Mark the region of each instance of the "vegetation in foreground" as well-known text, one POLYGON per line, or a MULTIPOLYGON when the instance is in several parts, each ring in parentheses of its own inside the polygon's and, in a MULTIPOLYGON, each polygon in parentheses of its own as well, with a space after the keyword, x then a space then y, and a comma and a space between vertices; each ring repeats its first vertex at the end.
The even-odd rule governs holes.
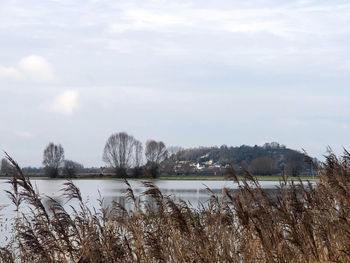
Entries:
POLYGON ((134 194, 129 184, 126 194, 132 209, 128 209, 120 203, 114 203, 108 208, 104 208, 102 199, 100 210, 90 210, 82 199, 79 191, 70 180, 64 184, 64 195, 68 201, 74 199, 78 204, 70 215, 61 204, 54 199, 50 199, 50 206, 44 205, 41 198, 16 163, 9 157, 12 167, 12 191, 8 193, 17 209, 13 234, 8 245, 0 249, 1 262, 350 262, 350 154, 345 151, 345 156, 339 159, 331 152, 319 173, 319 182, 315 185, 310 183, 306 186, 300 183, 281 181, 278 196, 274 197, 264 192, 255 179, 247 173, 243 182, 238 181, 233 169, 228 176, 239 185, 239 190, 234 192, 224 188, 220 197, 211 193, 209 202, 195 209, 185 202, 177 202, 172 198, 161 193, 157 187, 150 182, 143 183, 148 188, 143 194, 149 202, 142 202, 134 194), (23 206, 31 206, 31 213, 22 214, 23 206))

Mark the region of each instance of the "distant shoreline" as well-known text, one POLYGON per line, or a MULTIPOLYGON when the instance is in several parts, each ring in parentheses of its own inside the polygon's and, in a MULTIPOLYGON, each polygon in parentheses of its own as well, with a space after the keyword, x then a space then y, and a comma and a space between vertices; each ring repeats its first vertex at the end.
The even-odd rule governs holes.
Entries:
MULTIPOLYGON (((186 176, 161 176, 157 178, 147 178, 149 177, 141 178, 125 178, 129 181, 154 181, 171 180, 182 181, 180 180, 205 181, 222 181, 226 180, 229 181, 232 179, 228 179, 224 176, 208 175, 190 175, 186 176)), ((80 180, 125 180, 122 178, 115 178, 108 176, 99 177, 95 176, 79 176, 76 178, 50 178, 46 176, 36 175, 27 176, 32 180, 63 180, 67 179, 80 180)), ((288 177, 287 180, 290 181, 318 181, 318 176, 302 176, 300 177, 288 177)), ((277 181, 282 180, 282 176, 252 176, 259 181, 277 181)), ((0 176, 0 179, 11 179, 11 176, 0 176)), ((244 181, 244 176, 238 176, 239 181, 244 181)))

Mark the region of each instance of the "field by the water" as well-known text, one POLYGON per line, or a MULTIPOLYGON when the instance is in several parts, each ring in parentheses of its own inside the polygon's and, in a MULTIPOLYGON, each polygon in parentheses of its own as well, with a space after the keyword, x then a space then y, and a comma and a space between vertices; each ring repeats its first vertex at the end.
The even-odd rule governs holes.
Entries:
MULTIPOLYGON (((147 177, 141 178, 127 178, 127 180, 186 180, 205 180, 203 181, 212 180, 226 180, 228 176, 222 175, 205 175, 192 174, 188 175, 162 175, 157 178, 151 178, 147 177)), ((87 179, 110 180, 125 180, 122 178, 115 178, 111 176, 99 176, 92 174, 85 174, 83 175, 78 175, 75 179, 87 179)), ((278 175, 266 176, 256 175, 255 178, 259 181, 276 181, 283 180, 283 175, 278 175)), ((287 180, 292 181, 298 181, 300 180, 305 181, 309 180, 310 181, 314 181, 318 180, 318 176, 298 176, 294 177, 287 177, 287 180)), ((64 178, 50 178, 42 174, 27 174, 28 178, 41 179, 66 179, 64 178)), ((0 174, 0 178, 9 178, 9 175, 0 174)), ((238 180, 244 180, 244 176, 238 176, 238 180)))
MULTIPOLYGON (((223 180, 227 179, 227 176, 221 175, 223 176, 209 175, 187 175, 183 176, 162 176, 157 179, 164 180, 223 180)), ((253 176, 259 181, 278 181, 283 179, 283 176, 261 176, 257 175, 259 176, 253 176)), ((301 180, 303 181, 308 180, 313 181, 318 179, 318 177, 314 176, 302 176, 298 177, 288 177, 287 180, 294 180, 296 181, 301 180)), ((244 180, 244 176, 238 176, 239 181, 240 180, 244 180)))

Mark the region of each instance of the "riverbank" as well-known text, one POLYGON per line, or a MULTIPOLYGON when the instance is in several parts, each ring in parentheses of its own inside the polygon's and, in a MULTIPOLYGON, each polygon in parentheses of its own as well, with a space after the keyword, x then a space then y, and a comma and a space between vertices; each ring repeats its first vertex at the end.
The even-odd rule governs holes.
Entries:
MULTIPOLYGON (((161 176, 157 178, 151 178, 147 177, 141 178, 127 178, 127 180, 145 181, 162 180, 190 180, 197 181, 195 180, 206 181, 218 181, 227 180, 227 177, 222 175, 219 176, 215 175, 177 175, 171 176, 167 175, 165 176, 161 176)), ((70 178, 76 180, 125 180, 122 178, 114 178, 110 176, 83 175, 81 175, 76 178, 70 178)), ((302 176, 300 177, 288 177, 287 180, 290 181, 318 181, 318 176, 302 176)), ((281 176, 253 176, 259 181, 278 181, 284 178, 281 176)), ((50 178, 46 176, 42 175, 29 175, 28 177, 32 179, 41 180, 54 180, 56 179, 61 180, 67 178, 50 178)), ((0 179, 10 179, 11 177, 4 175, 0 175, 0 179)), ((244 176, 238 176, 239 181, 244 181, 244 176)))
MULTIPOLYGON (((223 176, 201 176, 195 175, 197 176, 162 176, 156 180, 227 180, 227 177, 223 176)), ((281 176, 253 176, 253 177, 257 178, 258 181, 278 181, 283 179, 283 177, 281 176)), ((288 177, 287 180, 290 181, 298 181, 300 180, 305 181, 309 180, 310 181, 317 181, 318 177, 307 176, 304 176, 300 177, 288 177)), ((244 180, 244 176, 237 176, 240 181, 244 180)))

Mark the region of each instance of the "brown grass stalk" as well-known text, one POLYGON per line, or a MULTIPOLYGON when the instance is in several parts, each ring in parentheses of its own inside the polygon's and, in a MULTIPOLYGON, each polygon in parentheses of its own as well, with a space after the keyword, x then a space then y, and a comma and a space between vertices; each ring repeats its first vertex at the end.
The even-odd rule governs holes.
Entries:
POLYGON ((16 214, 13 237, 7 246, 0 248, 0 258, 2 262, 152 262, 350 262, 350 154, 346 150, 340 159, 330 152, 319 175, 320 179, 317 184, 297 182, 288 182, 285 177, 276 191, 277 195, 272 195, 263 190, 257 180, 247 173, 243 181, 238 180, 233 170, 229 170, 229 176, 238 186, 238 190, 223 189, 220 197, 209 190, 209 202, 196 208, 183 201, 175 201, 172 197, 165 195, 151 182, 144 182, 146 202, 142 202, 134 193, 129 183, 125 182, 127 186, 126 196, 133 209, 126 209, 122 204, 114 202, 107 208, 100 199, 100 208, 91 210, 83 200, 79 190, 72 181, 65 182, 63 189, 63 195, 67 201, 74 200, 80 205, 73 207, 73 213, 68 213, 63 205, 51 198, 47 208, 42 202, 42 198, 33 187, 29 179, 24 176, 19 166, 11 157, 6 155, 12 166, 12 191, 7 192, 16 207, 16 214), (30 213, 22 213, 23 203, 31 208, 30 213))

